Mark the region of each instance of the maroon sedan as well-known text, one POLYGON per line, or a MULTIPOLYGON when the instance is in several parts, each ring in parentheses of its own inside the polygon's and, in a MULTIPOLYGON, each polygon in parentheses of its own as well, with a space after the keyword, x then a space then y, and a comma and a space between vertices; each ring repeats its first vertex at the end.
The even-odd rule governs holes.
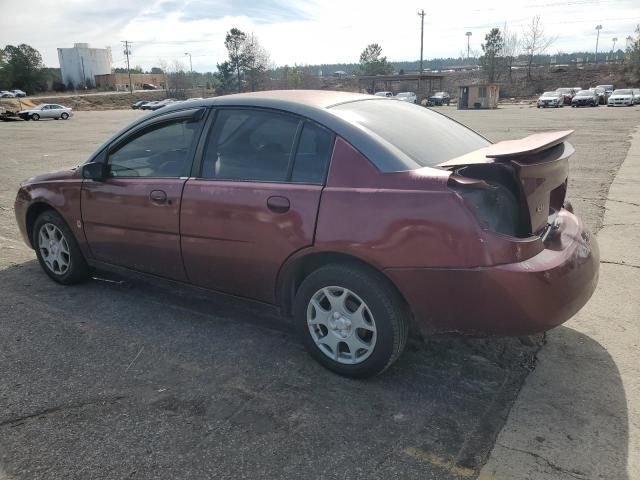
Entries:
POLYGON ((492 144, 466 127, 423 107, 380 97, 324 91, 283 91, 229 96, 174 104, 144 117, 110 139, 80 167, 30 179, 21 186, 15 204, 16 217, 26 243, 33 248, 44 271, 55 280, 66 285, 87 279, 91 268, 125 268, 276 305, 297 324, 308 351, 327 368, 349 377, 380 373, 397 359, 404 347, 409 329, 428 335, 437 332, 515 335, 544 331, 565 322, 588 301, 597 283, 599 259, 596 241, 565 202, 569 156, 575 151, 565 140, 571 131, 537 134, 521 140, 492 144))

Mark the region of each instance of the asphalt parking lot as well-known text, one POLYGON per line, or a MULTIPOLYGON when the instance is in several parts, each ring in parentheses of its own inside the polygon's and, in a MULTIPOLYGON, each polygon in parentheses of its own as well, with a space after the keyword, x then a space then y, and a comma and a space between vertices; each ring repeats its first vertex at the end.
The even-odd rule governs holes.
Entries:
MULTIPOLYGON (((108 136, 141 114, 134 111, 79 112, 69 121, 20 122, 0 124, 0 436, 0 479, 65 478, 474 478, 487 457, 520 388, 535 361, 540 339, 472 339, 444 336, 410 344, 403 357, 382 376, 366 381, 345 380, 324 370, 307 356, 289 326, 263 307, 200 291, 176 290, 161 282, 106 276, 76 287, 60 287, 41 273, 33 253, 20 241, 13 214, 13 201, 18 182, 35 174, 78 164, 108 136)), ((495 111, 456 111, 453 106, 438 109, 494 140, 515 138, 543 130, 575 129, 568 198, 592 230, 600 228, 607 190, 629 147, 629 135, 640 119, 640 107, 542 110, 510 105, 495 111)))

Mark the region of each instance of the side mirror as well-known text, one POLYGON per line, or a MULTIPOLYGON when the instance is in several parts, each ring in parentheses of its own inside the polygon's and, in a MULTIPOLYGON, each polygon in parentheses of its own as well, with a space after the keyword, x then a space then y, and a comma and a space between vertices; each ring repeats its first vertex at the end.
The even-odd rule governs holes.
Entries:
POLYGON ((82 165, 82 178, 86 179, 90 179, 96 181, 104 181, 108 177, 109 169, 107 163, 96 162, 93 162, 82 165))

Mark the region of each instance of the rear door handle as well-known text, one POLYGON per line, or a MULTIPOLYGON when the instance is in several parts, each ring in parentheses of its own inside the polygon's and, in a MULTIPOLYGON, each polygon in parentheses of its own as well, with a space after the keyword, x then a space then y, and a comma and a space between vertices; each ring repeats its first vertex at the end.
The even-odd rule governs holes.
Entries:
POLYGON ((281 196, 270 196, 267 201, 267 207, 275 213, 286 213, 290 208, 290 202, 288 198, 281 196))
POLYGON ((152 190, 149 195, 152 202, 159 204, 164 204, 167 200, 167 195, 165 191, 161 190, 152 190))

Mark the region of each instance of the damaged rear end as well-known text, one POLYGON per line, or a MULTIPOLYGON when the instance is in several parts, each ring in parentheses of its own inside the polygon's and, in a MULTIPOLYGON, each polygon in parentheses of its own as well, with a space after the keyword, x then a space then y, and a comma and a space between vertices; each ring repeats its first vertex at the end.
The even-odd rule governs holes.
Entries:
POLYGON ((487 255, 481 264, 472 268, 416 269, 408 272, 394 271, 388 273, 400 289, 417 308, 413 313, 429 331, 455 331, 465 333, 519 335, 542 332, 565 322, 583 307, 591 296, 597 284, 599 265, 598 243, 565 202, 569 166, 568 161, 575 149, 565 141, 572 131, 537 134, 520 140, 497 143, 440 164, 439 167, 451 171, 448 186, 478 222, 474 228, 477 233, 469 236, 469 242, 481 242, 487 255), (429 285, 427 291, 419 286, 429 285))

